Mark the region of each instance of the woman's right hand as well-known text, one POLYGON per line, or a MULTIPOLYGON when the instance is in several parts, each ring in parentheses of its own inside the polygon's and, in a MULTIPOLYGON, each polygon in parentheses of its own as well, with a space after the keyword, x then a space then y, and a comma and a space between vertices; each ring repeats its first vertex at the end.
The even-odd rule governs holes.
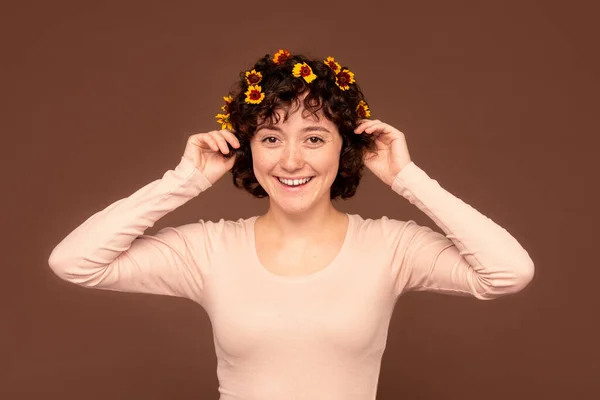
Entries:
POLYGON ((229 156, 230 150, 227 144, 236 149, 240 147, 240 142, 230 130, 217 130, 206 133, 202 133, 191 135, 187 141, 183 156, 187 159, 213 184, 232 168, 236 158, 235 154, 229 156))

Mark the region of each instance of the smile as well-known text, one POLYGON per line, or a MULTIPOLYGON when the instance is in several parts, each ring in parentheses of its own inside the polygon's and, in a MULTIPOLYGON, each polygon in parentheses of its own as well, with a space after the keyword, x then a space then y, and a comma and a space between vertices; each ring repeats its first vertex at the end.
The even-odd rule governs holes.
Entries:
POLYGON ((288 179, 276 177, 277 180, 284 185, 288 187, 298 187, 306 185, 313 177, 304 178, 300 179, 288 179))

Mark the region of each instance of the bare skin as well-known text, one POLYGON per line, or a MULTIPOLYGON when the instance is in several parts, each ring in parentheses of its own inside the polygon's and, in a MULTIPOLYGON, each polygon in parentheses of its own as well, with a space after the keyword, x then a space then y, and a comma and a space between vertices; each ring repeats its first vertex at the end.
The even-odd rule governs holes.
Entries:
MULTIPOLYGON (((342 139, 336 126, 322 115, 318 117, 305 113, 301 105, 284 122, 282 117, 275 125, 259 126, 251 142, 256 178, 269 195, 269 209, 265 214, 257 218, 255 226, 256 250, 263 267, 279 275, 304 275, 317 271, 329 265, 339 252, 344 241, 348 226, 348 216, 335 208, 330 199, 330 190, 338 170, 342 139), (291 188, 280 181, 279 178, 299 179, 312 178, 304 187, 291 188)), ((387 185, 391 185, 395 176, 410 160, 404 136, 400 131, 378 120, 363 120, 355 130, 355 134, 368 134, 376 136, 377 152, 365 156, 365 165, 387 185)), ((193 135, 189 138, 184 155, 213 183, 233 167, 235 157, 226 158, 222 155, 229 153, 227 142, 234 148, 239 148, 240 143, 229 129, 193 135)))

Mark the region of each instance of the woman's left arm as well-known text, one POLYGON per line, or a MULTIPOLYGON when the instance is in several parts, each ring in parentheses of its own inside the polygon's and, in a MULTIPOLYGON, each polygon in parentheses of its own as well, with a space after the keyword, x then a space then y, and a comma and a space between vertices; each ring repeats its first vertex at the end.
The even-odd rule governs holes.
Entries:
POLYGON ((426 227, 419 227, 407 222, 406 231, 411 236, 402 267, 405 279, 401 279, 402 290, 426 290, 454 294, 470 294, 482 300, 492 299, 522 290, 534 277, 534 264, 527 252, 510 233, 490 219, 441 187, 437 181, 431 178, 410 159, 404 134, 389 125, 377 120, 365 120, 354 130, 358 134, 363 133, 376 135, 377 152, 365 155, 365 165, 384 182, 431 218, 445 232, 444 236, 426 227))

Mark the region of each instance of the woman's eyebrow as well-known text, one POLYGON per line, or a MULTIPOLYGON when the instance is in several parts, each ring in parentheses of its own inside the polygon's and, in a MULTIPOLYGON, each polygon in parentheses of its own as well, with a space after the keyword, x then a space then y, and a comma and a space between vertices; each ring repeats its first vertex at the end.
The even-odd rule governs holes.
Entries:
POLYGON ((264 124, 257 127, 257 131, 263 129, 275 130, 281 132, 282 130, 278 127, 272 124, 264 124))
MULTIPOLYGON (((302 132, 312 132, 319 131, 324 132, 331 133, 328 129, 322 126, 316 125, 308 125, 310 126, 306 126, 301 129, 302 132)), ((275 125, 267 124, 261 126, 256 130, 265 129, 274 130, 279 132, 283 132, 283 130, 279 127, 275 125)))
POLYGON ((309 125, 311 126, 307 126, 302 129, 303 132, 307 132, 320 131, 324 132, 331 133, 328 129, 323 126, 315 125, 309 125))

